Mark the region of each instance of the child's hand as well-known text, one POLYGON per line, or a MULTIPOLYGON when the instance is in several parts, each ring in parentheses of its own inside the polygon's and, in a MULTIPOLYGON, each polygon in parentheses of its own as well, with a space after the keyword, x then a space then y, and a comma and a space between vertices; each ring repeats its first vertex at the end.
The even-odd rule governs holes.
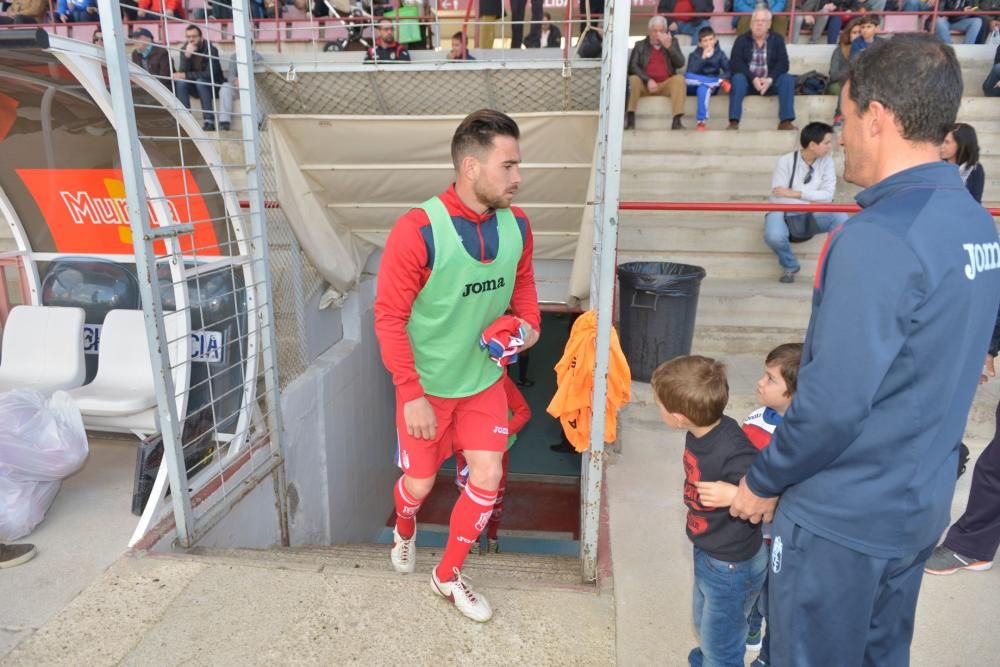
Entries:
POLYGON ((719 508, 720 507, 729 507, 732 503, 736 495, 737 490, 737 486, 726 482, 699 482, 695 484, 698 491, 700 503, 707 507, 719 508))

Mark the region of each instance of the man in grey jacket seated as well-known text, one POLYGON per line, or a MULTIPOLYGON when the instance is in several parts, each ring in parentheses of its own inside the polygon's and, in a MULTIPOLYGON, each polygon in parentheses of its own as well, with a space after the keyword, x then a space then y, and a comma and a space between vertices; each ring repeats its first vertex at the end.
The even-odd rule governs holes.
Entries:
MULTIPOLYGON (((801 150, 791 152, 780 157, 773 174, 770 201, 777 204, 824 204, 833 202, 836 188, 836 172, 833 160, 830 156, 833 148, 833 129, 830 125, 819 122, 811 122, 803 128, 800 135, 801 150)), ((784 271, 779 282, 792 283, 800 269, 799 262, 790 247, 790 232, 785 212, 773 211, 765 216, 764 240, 776 254, 784 271)), ((846 221, 847 215, 843 213, 810 213, 813 231, 825 233, 846 221)))

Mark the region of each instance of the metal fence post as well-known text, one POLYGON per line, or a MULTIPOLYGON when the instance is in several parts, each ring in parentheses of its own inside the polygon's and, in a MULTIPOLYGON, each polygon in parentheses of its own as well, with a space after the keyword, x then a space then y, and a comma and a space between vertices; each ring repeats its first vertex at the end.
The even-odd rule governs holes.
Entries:
POLYGON ((605 36, 602 60, 598 157, 596 182, 594 262, 592 272, 591 304, 597 311, 596 361, 591 405, 593 409, 589 450, 582 463, 584 501, 582 510, 581 553, 584 579, 591 581, 596 580, 601 500, 605 459, 604 438, 607 374, 609 364, 618 226, 618 209, 624 126, 626 67, 631 0, 611 0, 605 15, 605 36))
POLYGON ((144 183, 142 153, 135 117, 128 60, 125 49, 126 36, 122 24, 119 3, 111 0, 98 0, 100 21, 105 40, 105 53, 109 85, 114 111, 114 124, 117 136, 130 225, 131 229, 148 347, 156 380, 155 385, 157 407, 174 512, 178 542, 183 547, 190 546, 193 516, 176 403, 164 318, 154 247, 156 241, 169 239, 191 230, 189 225, 172 224, 154 228, 150 224, 148 203, 144 183))
POLYGON ((243 136, 242 142, 247 173, 247 197, 249 204, 250 247, 255 269, 263 278, 255 289, 265 292, 259 299, 257 313, 263 349, 265 392, 267 407, 268 428, 276 449, 280 452, 282 425, 280 412, 277 343, 274 324, 275 317, 271 292, 272 277, 264 213, 264 202, 261 173, 257 102, 255 89, 253 48, 250 37, 249 4, 252 0, 233 0, 235 48, 237 61, 237 74, 243 136))

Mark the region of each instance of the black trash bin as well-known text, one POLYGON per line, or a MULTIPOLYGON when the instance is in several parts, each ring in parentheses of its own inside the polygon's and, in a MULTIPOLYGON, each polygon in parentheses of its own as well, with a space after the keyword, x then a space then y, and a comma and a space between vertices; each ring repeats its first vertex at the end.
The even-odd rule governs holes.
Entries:
POLYGON ((666 262, 631 262, 619 265, 617 270, 620 288, 620 336, 623 352, 630 366, 633 380, 649 381, 657 365, 675 357, 690 354, 693 339, 700 284, 706 273, 705 269, 697 266, 666 262))

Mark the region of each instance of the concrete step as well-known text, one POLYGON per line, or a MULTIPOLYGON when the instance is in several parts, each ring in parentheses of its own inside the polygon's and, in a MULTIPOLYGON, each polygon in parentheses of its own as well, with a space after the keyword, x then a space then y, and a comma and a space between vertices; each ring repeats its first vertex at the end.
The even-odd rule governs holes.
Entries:
MULTIPOLYGON (((799 133, 766 128, 760 129, 747 128, 736 131, 718 130, 728 124, 721 119, 711 119, 708 132, 684 131, 672 131, 668 129, 642 128, 626 131, 623 138, 623 150, 627 160, 629 156, 653 153, 663 156, 665 162, 671 154, 690 155, 713 154, 731 156, 740 160, 745 156, 768 156, 774 159, 783 154, 799 148, 799 133)), ((981 156, 1000 156, 1000 136, 996 137, 997 141, 992 141, 990 137, 979 134, 981 156)), ((837 148, 834 155, 840 155, 842 150, 837 148)))
MULTIPOLYGON (((719 252, 696 252, 623 250, 619 249, 618 262, 648 261, 657 262, 663 261, 695 265, 705 268, 707 274, 715 278, 729 280, 740 279, 777 280, 783 272, 774 254, 761 242, 762 251, 753 253, 719 252)), ((796 252, 801 265, 799 280, 811 282, 814 277, 819 255, 815 254, 796 252)))
POLYGON ((811 281, 800 279, 792 284, 781 284, 777 280, 780 274, 776 272, 771 279, 763 278, 730 279, 707 276, 701 286, 696 322, 697 326, 741 326, 748 329, 758 328, 805 329, 809 319, 812 289, 811 281))
MULTIPOLYGON (((196 548, 187 552, 193 557, 210 559, 214 562, 225 561, 246 565, 280 569, 312 569, 316 571, 341 571, 355 575, 396 578, 401 576, 392 569, 389 558, 389 545, 357 544, 353 545, 309 546, 263 550, 251 549, 214 549, 196 548)), ((463 567, 463 572, 479 584, 503 588, 539 588, 552 590, 594 588, 583 582, 580 560, 572 557, 509 553, 490 554, 488 558, 469 558, 463 567)), ((441 557, 441 549, 421 548, 414 577, 429 578, 432 568, 441 557)))
MULTIPOLYGON (((652 170, 622 172, 621 182, 621 199, 653 200, 660 199, 678 199, 714 201, 729 198, 757 197, 766 198, 771 189, 771 171, 734 174, 708 171, 685 175, 665 175, 652 170)), ((853 185, 839 180, 835 200, 850 200, 860 189, 853 185)), ((1000 192, 1000 181, 987 181, 986 188, 992 192, 1000 192)))
POLYGON ((749 355, 757 359, 763 359, 777 345, 775 341, 798 342, 803 340, 806 332, 805 328, 759 327, 751 328, 732 325, 715 326, 709 325, 696 325, 692 353, 719 358, 724 358, 734 355, 749 355))
MULTIPOLYGON (((774 255, 764 242, 762 218, 738 222, 711 220, 711 213, 705 213, 706 219, 697 221, 643 224, 637 224, 630 220, 622 222, 619 234, 619 263, 630 261, 666 261, 703 266, 712 278, 774 280, 780 276, 781 270, 774 255)), ((792 246, 801 263, 802 280, 810 281, 813 277, 825 236, 821 235, 808 242, 792 246)))
MULTIPOLYGON (((718 219, 715 212, 699 213, 700 219, 674 220, 668 221, 646 218, 624 217, 619 227, 619 252, 637 252, 659 250, 666 252, 712 252, 755 253, 769 251, 763 240, 763 213, 744 214, 740 220, 718 219)), ((818 237, 808 242, 796 244, 796 248, 807 254, 819 254, 825 239, 818 237)))

